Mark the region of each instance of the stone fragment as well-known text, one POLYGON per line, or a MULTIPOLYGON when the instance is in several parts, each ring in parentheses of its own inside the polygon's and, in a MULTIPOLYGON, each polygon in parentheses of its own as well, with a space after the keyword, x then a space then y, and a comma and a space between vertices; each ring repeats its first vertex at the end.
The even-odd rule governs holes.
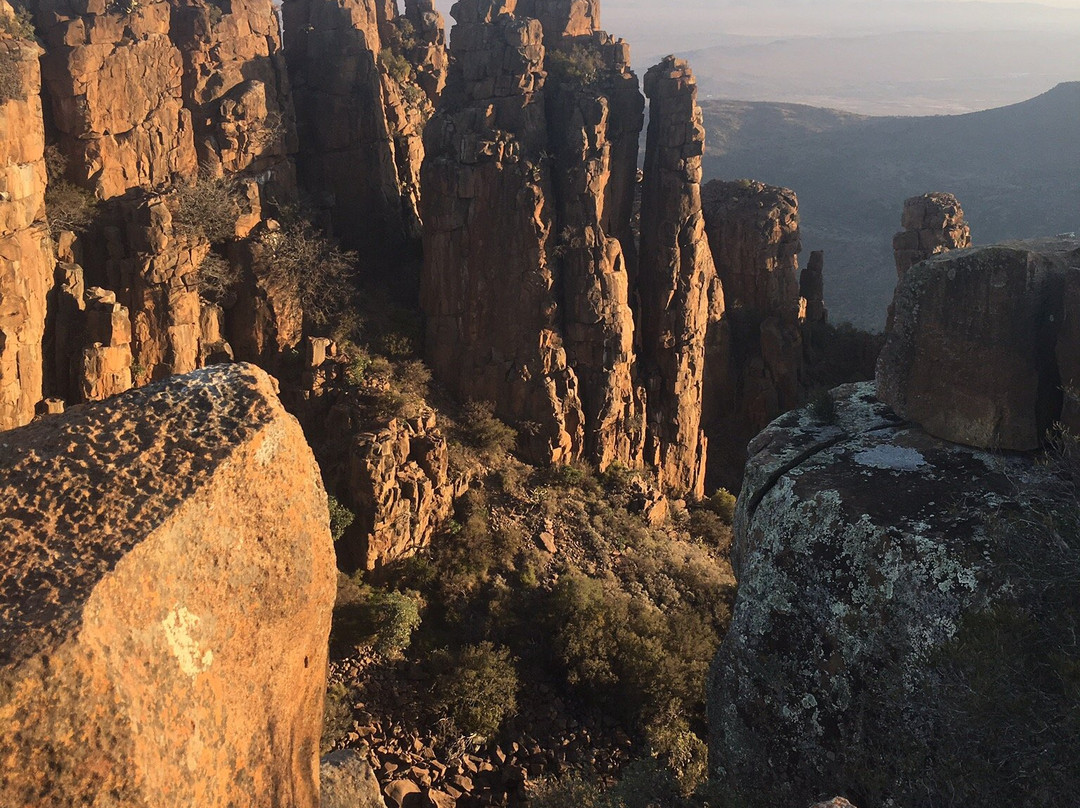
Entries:
POLYGON ((322 759, 320 767, 321 808, 384 808, 380 787, 369 764, 356 750, 347 749, 331 753, 322 759))
MULTIPOLYGON (((748 808, 810 804, 823 792, 873 793, 875 804, 936 805, 920 784, 949 773, 945 762, 897 755, 897 750, 933 748, 936 720, 964 720, 958 705, 928 705, 930 689, 947 674, 937 654, 955 634, 966 614, 981 613, 1010 591, 1005 541, 994 527, 995 515, 1028 512, 1032 496, 1049 490, 1053 473, 1029 456, 1001 455, 947 443, 902 420, 875 397, 871 382, 837 388, 830 393, 836 416, 827 423, 808 409, 784 414, 754 440, 734 524, 733 564, 740 584, 730 630, 712 665, 709 694, 710 764, 718 785, 748 808), (910 775, 881 778, 882 765, 906 768, 910 775), (771 776, 761 777, 761 761, 769 761, 771 776)), ((1041 552, 1031 542, 1023 552, 1041 552)))
POLYGON ((0 762, 0 805, 87 806, 108 793, 116 804, 138 808, 257 805, 273 808, 315 808, 318 803, 318 751, 335 572, 326 501, 317 467, 297 422, 283 410, 270 377, 250 365, 231 365, 202 370, 70 411, 4 434, 0 447, 0 486, 5 504, 0 517, 0 680, 0 762))

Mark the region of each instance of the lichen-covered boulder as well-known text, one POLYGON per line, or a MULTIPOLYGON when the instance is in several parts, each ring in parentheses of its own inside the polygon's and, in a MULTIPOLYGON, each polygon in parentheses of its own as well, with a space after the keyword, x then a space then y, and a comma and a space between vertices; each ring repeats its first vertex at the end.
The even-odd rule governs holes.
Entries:
POLYGON ((272 378, 250 365, 212 367, 66 412, 0 436, 0 782, 0 806, 166 808, 249 806, 313 808, 318 805, 318 755, 328 636, 336 583, 326 497, 317 466, 297 422, 280 406, 272 378))
POLYGON ((1062 415, 1062 381, 1075 377, 1074 358, 1080 351, 1076 328, 1062 328, 1062 319, 1080 305, 1076 284, 1067 280, 1080 273, 1080 241, 1062 238, 956 251, 931 258, 909 269, 898 284, 893 304, 893 323, 877 367, 877 387, 880 398, 902 416, 920 424, 929 433, 946 440, 982 448, 1027 451, 1040 447, 1048 427, 1062 415))
MULTIPOLYGON (((709 688, 710 755, 713 774, 748 806, 807 805, 833 794, 846 793, 856 804, 947 805, 927 784, 943 778, 944 753, 934 746, 934 736, 946 722, 966 720, 955 703, 922 699, 941 683, 940 651, 951 643, 965 619, 994 605, 1014 584, 1002 559, 1004 538, 993 522, 1028 513, 1030 492, 1050 490, 1051 470, 1022 455, 1003 456, 943 442, 899 418, 875 398, 872 383, 836 388, 829 403, 783 415, 752 442, 744 485, 737 507, 733 559, 739 587, 730 630, 714 662, 709 688)), ((1027 529, 1024 552, 1034 557, 1043 551, 1027 529)))

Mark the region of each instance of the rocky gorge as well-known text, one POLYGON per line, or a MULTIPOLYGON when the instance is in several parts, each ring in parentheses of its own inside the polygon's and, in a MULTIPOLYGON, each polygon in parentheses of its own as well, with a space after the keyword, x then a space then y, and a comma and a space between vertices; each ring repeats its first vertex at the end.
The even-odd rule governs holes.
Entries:
MULTIPOLYGON (((431 0, 231 0, 35 0, 19 7, 0 3, 0 425, 4 468, 0 688, 0 804, 23 805, 471 806, 476 805, 801 805, 842 793, 863 804, 932 805, 967 761, 929 743, 946 720, 917 694, 958 699, 951 666, 934 667, 982 614, 1024 606, 1011 519, 1039 514, 1038 562, 1071 564, 1069 465, 1044 462, 1076 426, 1078 245, 1068 240, 973 249, 959 201, 946 193, 908 199, 894 244, 899 284, 884 339, 829 324, 822 252, 803 266, 796 192, 748 180, 705 182, 703 122, 691 65, 670 56, 637 77, 625 42, 602 30, 594 0, 458 0, 450 31, 431 0), (904 755, 892 755, 876 731, 903 726, 904 755)), ((954 743, 978 733, 976 721, 949 725, 954 743)), ((1059 794, 1058 769, 1044 767, 1047 795, 1059 794)), ((1056 649, 1068 684, 1074 649, 1056 649)))

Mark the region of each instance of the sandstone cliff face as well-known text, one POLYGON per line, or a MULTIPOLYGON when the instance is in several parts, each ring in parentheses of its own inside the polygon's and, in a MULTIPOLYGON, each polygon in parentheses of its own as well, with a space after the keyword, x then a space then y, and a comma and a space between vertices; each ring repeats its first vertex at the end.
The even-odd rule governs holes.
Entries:
MULTIPOLYGON (((1009 591, 1006 582, 1013 566, 991 513, 1005 520, 1031 506, 1031 497, 1052 486, 1053 473, 1030 458, 993 454, 946 443, 903 421, 875 398, 872 383, 834 389, 835 418, 828 424, 804 409, 782 416, 754 440, 736 515, 733 560, 740 584, 731 627, 713 665, 710 692, 710 762, 714 775, 749 807, 810 803, 823 793, 846 793, 859 804, 935 805, 945 798, 931 786, 948 780, 949 748, 924 758, 947 721, 967 721, 959 703, 936 704, 932 691, 947 669, 939 653, 959 630, 965 616, 984 610, 1009 591)), ((1035 541, 1025 552, 1045 552, 1035 541)))
POLYGON ((395 8, 369 0, 351 0, 343 4, 321 0, 289 0, 283 5, 289 70, 294 85, 302 145, 299 157, 301 182, 313 194, 318 205, 329 210, 336 235, 370 259, 372 253, 388 258, 419 235, 419 174, 423 156, 422 129, 444 85, 447 62, 442 21, 431 0, 409 2, 404 16, 397 16, 395 8))
MULTIPOLYGON (((0 59, 10 91, 0 98, 0 176, 0 430, 29 423, 43 394, 43 341, 46 317, 46 295, 51 285, 53 270, 52 245, 45 222, 44 195, 45 191, 44 136, 40 93, 39 47, 31 41, 0 33, 0 59)), ((10 18, 14 10, 5 2, 0 2, 0 15, 10 18)))
POLYGON ((662 485, 674 492, 698 497, 703 493, 707 441, 701 429, 705 344, 709 321, 721 316, 722 308, 715 290, 716 272, 707 240, 701 201, 701 158, 705 147, 701 110, 696 104, 697 86, 687 63, 671 57, 648 71, 643 85, 651 104, 645 161, 641 217, 641 253, 638 280, 640 300, 643 376, 648 397, 646 458, 657 468, 662 485))
POLYGON ((0 738, 0 802, 6 805, 66 806, 93 803, 106 793, 124 806, 256 805, 313 808, 318 805, 318 753, 328 634, 335 587, 326 500, 316 465, 298 425, 280 406, 270 377, 250 366, 233 365, 195 372, 5 434, 0 475, 9 507, 0 518, 4 558, 0 575, 0 718, 6 730, 0 738))
MULTIPOLYGON (((1073 388, 1077 378, 1076 357, 1080 352, 1075 323, 1077 276, 1080 271, 1080 242, 1064 240, 1021 243, 953 252, 930 259, 908 270, 899 284, 894 302, 894 322, 878 364, 877 381, 879 396, 899 414, 920 424, 927 432, 943 439, 987 449, 1032 450, 1040 446, 1047 428, 1063 415, 1062 387, 1073 388)), ((1075 424, 1075 407, 1071 402, 1067 417, 1075 424)))
POLYGON ((893 245, 898 275, 901 279, 912 266, 927 258, 950 250, 961 249, 971 246, 971 232, 959 202, 954 195, 946 193, 932 193, 917 197, 913 197, 905 201, 902 222, 903 231, 894 236, 893 245))

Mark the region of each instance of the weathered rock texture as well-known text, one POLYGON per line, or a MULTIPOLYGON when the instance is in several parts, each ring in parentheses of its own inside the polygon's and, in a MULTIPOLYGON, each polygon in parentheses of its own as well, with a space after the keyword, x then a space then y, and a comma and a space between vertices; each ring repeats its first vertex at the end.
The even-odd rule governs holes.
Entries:
POLYGON ((893 245, 898 275, 901 279, 912 266, 927 258, 950 250, 961 249, 971 246, 971 232, 959 202, 954 195, 946 193, 932 193, 906 200, 902 217, 903 231, 894 236, 893 245))
POLYGON ((127 807, 263 805, 314 808, 318 803, 318 752, 329 626, 335 587, 325 492, 298 424, 282 410, 270 378, 251 366, 233 365, 198 371, 11 432, 0 447, 0 483, 7 506, 0 517, 0 721, 6 729, 0 737, 0 804, 64 806, 101 803, 102 794, 127 807))
POLYGON ((321 779, 321 808, 385 808, 378 782, 370 765, 356 750, 347 749, 329 754, 322 760, 320 769, 321 779))
POLYGON ((932 748, 938 721, 961 715, 922 698, 941 671, 936 653, 953 637, 965 615, 987 608, 1006 589, 1006 566, 999 563, 1000 535, 987 516, 1023 510, 1031 491, 1043 488, 1051 473, 1029 458, 1002 456, 945 443, 904 422, 874 398, 872 383, 834 389, 835 417, 823 420, 804 409, 782 416, 754 440, 735 519, 734 565, 740 584, 731 627, 713 665, 709 695, 711 767, 714 775, 748 807, 810 804, 824 793, 845 793, 860 804, 934 805, 945 796, 924 790, 952 750, 935 759, 910 756, 932 748))
POLYGON ((329 210, 336 235, 366 256, 388 257, 419 236, 419 175, 423 157, 422 129, 444 85, 447 61, 442 21, 431 0, 411 0, 400 18, 393 4, 356 0, 340 3, 327 0, 288 0, 283 6, 289 70, 294 86, 302 146, 299 158, 302 184, 314 195, 318 205, 329 210))
MULTIPOLYGON (((712 181, 703 188, 705 227, 720 280, 725 307, 721 329, 728 348, 711 357, 703 418, 710 441, 710 481, 731 487, 740 479, 749 440, 780 414, 799 406, 805 399, 807 386, 802 327, 806 305, 802 298, 798 274, 798 254, 801 248, 797 197, 793 191, 750 181, 725 182, 712 181)), ((816 290, 819 302, 822 293, 819 267, 816 290)))
MULTIPOLYGON (((1080 345, 1077 339, 1076 318, 1080 241, 1060 240, 1020 243, 954 252, 927 260, 907 271, 896 290, 893 326, 877 366, 878 395, 901 416, 919 423, 927 432, 943 439, 987 449, 1030 450, 1040 446, 1047 428, 1062 416, 1062 385, 1075 386, 1080 345)), ((1071 402, 1066 416, 1075 424, 1075 408, 1071 402)))
MULTIPOLYGON (((13 87, 10 96, 0 100, 0 228, 0 430, 29 423, 43 394, 43 340, 46 318, 46 297, 53 275, 52 247, 45 221, 44 197, 46 180, 43 156, 45 143, 40 94, 39 48, 35 43, 0 33, 0 65, 13 87)), ((14 11, 7 2, 0 2, 0 15, 10 18, 14 11)))
POLYGON ((701 428, 705 345, 709 322, 723 314, 722 292, 716 292, 716 272, 706 236, 701 200, 702 159, 705 132, 694 77, 687 63, 671 57, 649 70, 644 81, 645 95, 651 99, 641 206, 641 253, 638 277, 640 303, 643 374, 648 397, 646 458, 656 467, 663 485, 673 492, 696 496, 703 494, 707 441, 701 428))

